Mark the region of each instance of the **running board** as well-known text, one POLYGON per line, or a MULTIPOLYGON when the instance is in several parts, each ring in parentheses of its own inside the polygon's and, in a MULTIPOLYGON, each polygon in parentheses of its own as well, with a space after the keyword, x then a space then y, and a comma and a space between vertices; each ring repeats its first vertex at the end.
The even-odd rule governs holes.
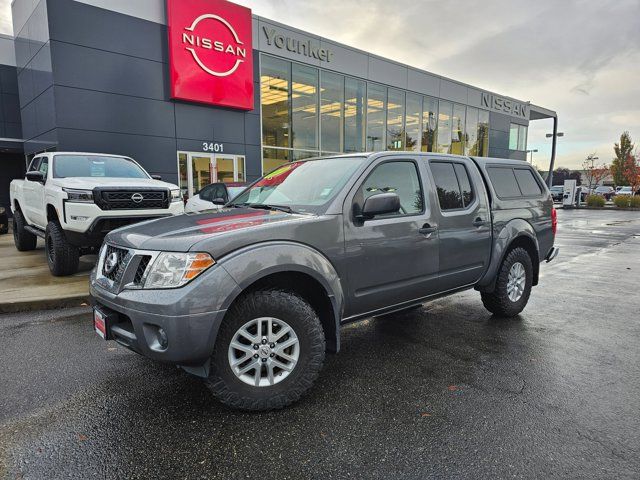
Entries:
POLYGON ((24 230, 37 236, 44 239, 45 237, 45 232, 35 227, 30 226, 26 226, 25 225, 24 230))

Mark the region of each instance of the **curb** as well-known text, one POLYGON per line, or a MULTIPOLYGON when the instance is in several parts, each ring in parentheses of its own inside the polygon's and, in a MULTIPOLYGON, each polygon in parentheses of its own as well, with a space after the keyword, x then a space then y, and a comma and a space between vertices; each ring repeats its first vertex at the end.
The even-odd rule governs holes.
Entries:
POLYGON ((78 295, 66 297, 61 297, 50 299, 38 299, 26 301, 13 301, 0 303, 0 314, 19 313, 24 312, 44 310, 51 310, 82 306, 83 302, 86 305, 90 305, 90 298, 88 294, 86 295, 78 295))

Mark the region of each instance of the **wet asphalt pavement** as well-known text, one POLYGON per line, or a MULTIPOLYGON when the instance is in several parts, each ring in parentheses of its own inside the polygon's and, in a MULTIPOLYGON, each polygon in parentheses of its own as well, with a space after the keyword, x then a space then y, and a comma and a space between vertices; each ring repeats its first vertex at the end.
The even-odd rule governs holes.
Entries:
POLYGON ((249 414, 230 410, 217 403, 199 380, 175 368, 154 363, 100 339, 93 333, 90 316, 84 309, 2 316, 0 325, 0 478, 281 478, 417 478, 440 477, 473 478, 640 478, 640 216, 639 212, 560 211, 559 258, 542 268, 541 285, 535 288, 528 307, 519 318, 510 321, 490 317, 475 291, 461 293, 391 319, 374 319, 343 327, 343 352, 329 357, 315 387, 302 401, 282 411, 249 414))

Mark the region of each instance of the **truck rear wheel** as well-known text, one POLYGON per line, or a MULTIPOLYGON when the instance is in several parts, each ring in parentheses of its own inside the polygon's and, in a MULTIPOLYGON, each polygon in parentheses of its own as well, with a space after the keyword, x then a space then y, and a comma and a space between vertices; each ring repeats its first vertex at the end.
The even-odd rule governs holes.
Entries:
POLYGON ((16 210, 13 217, 13 233, 15 245, 18 251, 31 251, 35 249, 37 244, 37 236, 25 230, 26 222, 22 213, 18 210, 16 210))
POLYGON ((50 221, 47 226, 45 237, 47 261, 51 272, 54 276, 66 276, 74 274, 78 271, 79 263, 79 249, 69 244, 61 227, 56 221, 50 221))
POLYGON ((296 401, 311 388, 323 365, 325 354, 325 337, 318 315, 304 299, 290 292, 277 290, 264 290, 248 294, 232 306, 219 330, 211 361, 211 371, 206 383, 215 396, 225 405, 244 410, 268 410, 282 408, 296 401))
POLYGON ((510 251, 505 258, 499 270, 494 292, 489 293, 485 292, 481 293, 483 303, 486 309, 496 315, 504 317, 512 317, 518 315, 524 309, 528 302, 531 291, 533 278, 533 270, 531 258, 525 249, 519 247, 510 251))

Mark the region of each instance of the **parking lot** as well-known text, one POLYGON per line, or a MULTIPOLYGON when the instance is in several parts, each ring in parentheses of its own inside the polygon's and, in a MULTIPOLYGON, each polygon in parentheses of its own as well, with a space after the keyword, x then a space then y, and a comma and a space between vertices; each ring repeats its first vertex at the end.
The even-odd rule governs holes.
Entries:
POLYGON ((0 316, 0 363, 0 477, 14 478, 420 478, 449 476, 457 478, 638 478, 640 465, 640 336, 638 287, 640 279, 640 218, 639 212, 576 210, 559 212, 558 259, 542 268, 541 278, 524 313, 514 320, 493 319, 484 308, 476 291, 468 291, 425 305, 422 309, 384 319, 372 319, 343 327, 342 353, 330 357, 311 393, 290 408, 268 413, 242 413, 225 408, 212 398, 199 380, 175 368, 157 364, 97 338, 86 308, 0 316))

